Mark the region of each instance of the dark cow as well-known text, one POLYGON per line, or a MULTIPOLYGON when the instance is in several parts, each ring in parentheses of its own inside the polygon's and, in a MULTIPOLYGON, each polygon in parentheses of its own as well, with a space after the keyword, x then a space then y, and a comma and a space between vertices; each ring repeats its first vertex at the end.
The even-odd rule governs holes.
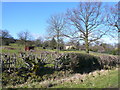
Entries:
POLYGON ((25 46, 25 51, 34 50, 34 46, 25 46))

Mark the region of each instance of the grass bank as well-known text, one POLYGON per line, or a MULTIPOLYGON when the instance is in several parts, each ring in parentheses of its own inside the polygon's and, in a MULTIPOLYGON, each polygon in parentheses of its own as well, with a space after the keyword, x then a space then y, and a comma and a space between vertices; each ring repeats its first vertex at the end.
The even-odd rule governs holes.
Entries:
POLYGON ((59 79, 53 80, 48 80, 41 82, 27 82, 24 84, 13 86, 8 86, 5 88, 118 88, 118 69, 114 69, 109 71, 107 70, 95 71, 88 74, 82 74, 82 75, 78 73, 79 74, 73 74, 72 76, 59 79))
POLYGON ((52 88, 118 88, 118 70, 109 70, 111 71, 106 70, 104 71, 99 72, 101 73, 97 72, 96 73, 98 75, 94 75, 95 73, 92 74, 86 75, 84 80, 83 81, 82 83, 81 81, 76 79, 74 82, 66 82, 55 86, 52 88))

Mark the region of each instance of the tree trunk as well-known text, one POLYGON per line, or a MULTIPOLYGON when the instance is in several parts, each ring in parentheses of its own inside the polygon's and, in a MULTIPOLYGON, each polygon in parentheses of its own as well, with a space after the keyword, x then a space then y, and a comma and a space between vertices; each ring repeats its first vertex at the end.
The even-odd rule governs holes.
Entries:
POLYGON ((57 37, 57 50, 59 50, 59 37, 57 37))
POLYGON ((85 41, 86 53, 89 53, 89 47, 88 38, 86 38, 85 41))
POLYGON ((86 24, 86 30, 85 41, 86 53, 89 53, 89 49, 88 36, 88 19, 85 24, 86 24))
POLYGON ((59 31, 57 31, 57 49, 59 52, 59 31))

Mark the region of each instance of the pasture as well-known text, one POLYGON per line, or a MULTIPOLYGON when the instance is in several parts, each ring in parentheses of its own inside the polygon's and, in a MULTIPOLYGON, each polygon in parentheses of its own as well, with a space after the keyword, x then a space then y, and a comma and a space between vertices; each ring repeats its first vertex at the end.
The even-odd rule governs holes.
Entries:
POLYGON ((118 69, 120 61, 117 55, 111 55, 98 53, 90 52, 90 54, 86 54, 85 51, 60 51, 47 49, 43 49, 40 47, 36 47, 35 50, 25 52, 23 46, 19 46, 19 48, 16 44, 12 44, 9 46, 3 46, 1 50, 2 50, 1 56, 2 64, 2 84, 3 88, 112 88, 110 87, 118 88, 118 69))

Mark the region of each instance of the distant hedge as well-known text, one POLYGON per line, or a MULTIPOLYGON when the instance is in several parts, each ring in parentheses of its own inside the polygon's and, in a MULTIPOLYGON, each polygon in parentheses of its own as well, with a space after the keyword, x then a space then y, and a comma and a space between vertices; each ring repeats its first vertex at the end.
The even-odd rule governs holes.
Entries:
POLYGON ((99 57, 99 62, 101 66, 102 69, 110 69, 114 67, 118 67, 120 64, 120 57, 119 56, 115 56, 111 55, 112 56, 108 55, 102 55, 100 56, 99 57))
POLYGON ((119 60, 117 56, 109 56, 105 55, 101 56, 95 56, 87 54, 75 53, 68 53, 66 54, 60 58, 61 60, 60 65, 61 63, 61 67, 60 68, 64 70, 65 69, 70 69, 74 71, 75 72, 79 72, 83 73, 85 72, 89 72, 93 70, 100 69, 107 69, 115 67, 119 64, 119 60))

